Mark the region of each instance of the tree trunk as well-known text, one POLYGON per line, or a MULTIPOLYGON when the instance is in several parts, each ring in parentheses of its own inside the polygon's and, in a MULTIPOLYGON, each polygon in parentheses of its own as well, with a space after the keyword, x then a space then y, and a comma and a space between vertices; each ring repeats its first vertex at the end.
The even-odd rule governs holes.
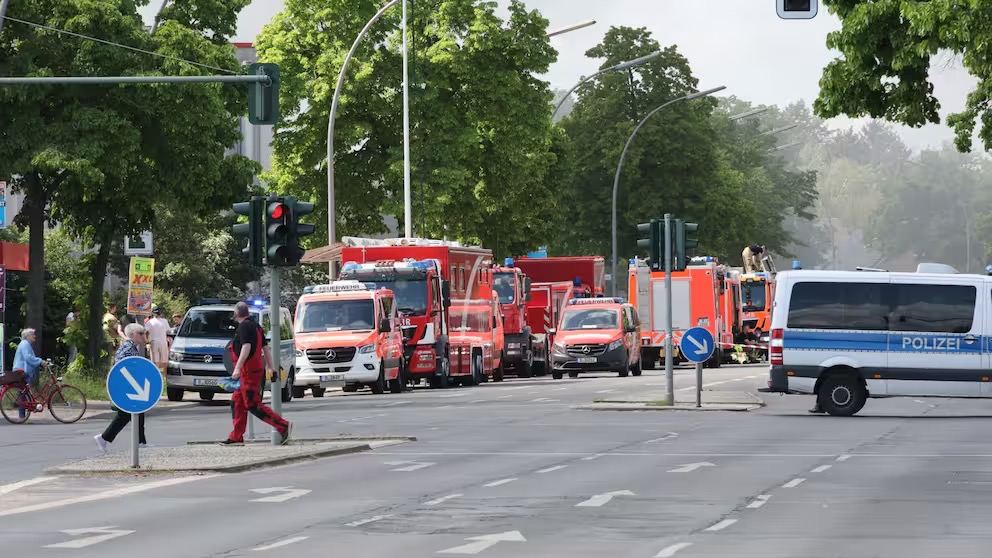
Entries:
POLYGON ((102 317, 104 312, 103 293, 103 287, 110 255, 111 245, 111 239, 108 234, 106 237, 97 239, 99 243, 99 248, 91 268, 91 283, 87 301, 87 306, 89 310, 86 326, 87 340, 86 360, 90 367, 95 367, 100 359, 100 353, 105 341, 102 325, 102 317))
POLYGON ((42 354, 46 282, 45 277, 44 242, 45 210, 46 202, 44 188, 41 182, 41 177, 35 173, 31 173, 27 178, 26 196, 23 210, 27 212, 27 218, 29 229, 29 263, 27 295, 27 327, 36 329, 37 339, 33 347, 37 354, 42 354))

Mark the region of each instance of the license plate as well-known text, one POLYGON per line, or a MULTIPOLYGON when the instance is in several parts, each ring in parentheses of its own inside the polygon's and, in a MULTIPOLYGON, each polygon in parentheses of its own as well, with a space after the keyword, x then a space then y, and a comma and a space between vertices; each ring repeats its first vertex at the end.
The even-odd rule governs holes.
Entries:
POLYGON ((331 382, 342 381, 345 377, 341 374, 335 374, 331 375, 320 375, 320 382, 331 382))
POLYGON ((595 357, 579 357, 576 362, 583 364, 587 364, 596 363, 598 359, 595 357))
POLYGON ((218 380, 214 379, 194 379, 193 382, 194 386, 218 386, 218 380))

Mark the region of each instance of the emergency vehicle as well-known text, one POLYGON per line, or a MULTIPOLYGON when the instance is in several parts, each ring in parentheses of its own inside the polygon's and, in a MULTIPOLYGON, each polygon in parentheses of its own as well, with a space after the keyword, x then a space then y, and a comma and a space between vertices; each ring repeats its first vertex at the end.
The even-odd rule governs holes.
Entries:
POLYGON ((622 298, 571 299, 563 312, 555 332, 555 340, 552 350, 552 374, 554 379, 560 379, 565 372, 573 379, 583 371, 614 371, 621 377, 641 375, 640 325, 635 307, 624 302, 622 298))
POLYGON ((498 297, 502 315, 505 351, 502 362, 503 370, 507 372, 515 372, 517 376, 527 378, 534 373, 543 374, 543 367, 539 369, 534 368, 535 353, 531 327, 528 322, 527 306, 530 299, 531 279, 524 274, 521 269, 514 267, 514 260, 508 257, 504 262, 504 266, 497 266, 492 269, 493 277, 493 288, 498 297))
MULTIPOLYGON (((691 260, 685 271, 672 273, 672 313, 673 349, 677 350, 683 332, 693 327, 705 328, 713 335, 718 347, 706 365, 710 367, 719 367, 724 361, 726 352, 733 346, 739 312, 733 303, 732 294, 728 296, 728 284, 732 292, 735 276, 731 277, 730 269, 722 265, 714 257, 698 257, 691 260)), ((665 341, 666 297, 665 272, 652 272, 646 262, 635 258, 629 267, 628 286, 630 301, 644 318, 645 327, 641 331, 642 367, 653 370, 664 352, 665 341)))
POLYGON ((459 301, 449 309, 450 325, 451 377, 453 381, 462 385, 475 385, 486 382, 491 378, 496 382, 503 381, 502 361, 505 335, 502 316, 498 297, 494 294, 491 300, 475 300, 459 301))
POLYGON ((741 302, 744 324, 754 327, 759 335, 769 332, 771 324, 771 311, 774 298, 774 283, 772 274, 764 272, 753 273, 740 275, 741 291, 741 302))
POLYGON ((554 332, 562 311, 572 298, 573 294, 573 284, 569 282, 554 282, 550 283, 532 283, 530 290, 530 299, 527 303, 527 321, 531 328, 532 344, 534 351, 534 370, 546 371, 550 369, 550 359, 551 347, 554 342, 554 332))
POLYGON ((426 379, 432 387, 448 387, 450 370, 448 309, 451 299, 490 299, 492 295, 492 256, 489 250, 477 247, 466 247, 456 242, 422 239, 373 239, 345 237, 340 252, 342 266, 339 278, 357 280, 373 286, 389 288, 395 295, 397 316, 405 341, 406 378, 410 380, 426 379))
POLYGON ((295 370, 294 397, 303 397, 305 390, 310 387, 314 397, 322 397, 329 384, 343 383, 344 391, 351 392, 367 385, 373 393, 381 394, 388 388, 393 394, 403 390, 403 339, 396 322, 395 293, 385 288, 378 288, 356 281, 344 280, 307 288, 297 303, 295 326, 295 370))
POLYGON ((605 267, 604 258, 600 256, 561 256, 557 257, 542 257, 538 258, 524 257, 515 259, 515 265, 534 282, 546 283, 567 281, 572 284, 577 278, 581 284, 576 287, 578 295, 581 291, 583 296, 592 297, 603 296, 605 288, 605 267))

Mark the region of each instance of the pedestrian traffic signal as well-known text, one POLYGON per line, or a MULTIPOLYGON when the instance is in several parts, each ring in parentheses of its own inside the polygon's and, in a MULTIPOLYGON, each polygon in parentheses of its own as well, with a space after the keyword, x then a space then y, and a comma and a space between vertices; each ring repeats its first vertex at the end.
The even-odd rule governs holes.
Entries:
POLYGON ((305 252, 301 244, 301 238, 315 233, 315 227, 313 224, 301 223, 300 218, 313 212, 314 208, 314 204, 297 200, 295 198, 287 197, 286 202, 291 209, 291 218, 289 224, 289 232, 288 237, 290 249, 289 258, 289 265, 298 265, 305 252))
POLYGON ((265 254, 267 266, 282 267, 296 265, 290 261, 292 251, 289 242, 289 236, 291 217, 291 210, 285 198, 272 196, 266 200, 265 223, 265 254))
POLYGON ((276 123, 280 116, 279 99, 279 90, 280 76, 278 64, 268 64, 256 63, 249 66, 249 73, 253 75, 263 75, 268 77, 268 83, 250 83, 248 89, 248 116, 250 124, 259 125, 271 125, 276 123))
POLYGON ((664 220, 653 219, 648 223, 641 223, 637 225, 637 229, 639 236, 637 243, 638 248, 647 249, 650 255, 648 261, 650 269, 654 271, 658 271, 662 269, 664 265, 664 220))
POLYGON ((686 269, 693 253, 698 246, 698 240, 697 233, 699 224, 686 222, 680 219, 674 220, 673 270, 682 271, 686 269))
POLYGON ((247 217, 247 223, 238 223, 232 226, 233 236, 247 238, 249 244, 241 251, 245 255, 249 266, 259 267, 263 266, 263 247, 264 243, 263 224, 263 213, 266 200, 260 196, 253 196, 250 201, 240 202, 233 204, 232 208, 235 213, 247 217))

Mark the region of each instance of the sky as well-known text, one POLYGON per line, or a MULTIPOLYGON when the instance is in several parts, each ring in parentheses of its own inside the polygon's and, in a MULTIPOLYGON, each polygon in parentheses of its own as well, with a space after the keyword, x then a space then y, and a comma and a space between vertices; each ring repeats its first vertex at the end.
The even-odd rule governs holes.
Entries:
MULTIPOLYGON (((754 103, 783 105, 801 100, 809 104, 816 98, 822 69, 835 55, 825 45, 826 34, 840 27, 839 21, 822 7, 814 20, 780 20, 775 11, 775 0, 528 0, 528 7, 539 10, 550 20, 550 29, 561 28, 588 19, 596 19, 597 25, 553 38, 553 43, 561 55, 545 77, 555 89, 568 89, 582 76, 594 72, 601 61, 586 58, 584 52, 596 44, 610 27, 623 25, 648 28, 663 46, 675 44, 688 59, 703 89, 723 85, 728 88, 721 94, 736 96, 754 103)), ((936 93, 942 104, 942 115, 959 110, 975 82, 955 59, 944 57, 932 73, 936 93)), ((236 41, 252 42, 263 26, 282 8, 282 0, 255 0, 241 14, 236 41)), ((900 134, 912 149, 938 147, 953 136, 944 124, 915 129, 899 127, 900 134)), ((839 117, 828 124, 837 129, 861 122, 839 117)), ((153 0, 145 15, 154 13, 160 2, 153 0)), ((498 0, 504 8, 509 0, 498 0)))

